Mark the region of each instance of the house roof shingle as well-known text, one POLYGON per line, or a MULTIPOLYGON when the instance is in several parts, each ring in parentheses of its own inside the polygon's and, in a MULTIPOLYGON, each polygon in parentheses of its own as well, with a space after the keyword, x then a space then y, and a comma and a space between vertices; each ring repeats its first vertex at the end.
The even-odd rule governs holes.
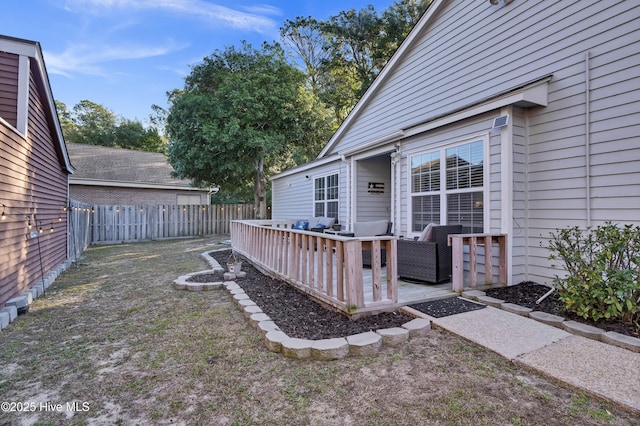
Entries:
POLYGON ((188 188, 192 188, 189 181, 171 177, 173 169, 163 154, 125 149, 82 144, 67 143, 67 147, 71 161, 76 170, 71 181, 88 180, 107 182, 132 183, 158 185, 188 188))

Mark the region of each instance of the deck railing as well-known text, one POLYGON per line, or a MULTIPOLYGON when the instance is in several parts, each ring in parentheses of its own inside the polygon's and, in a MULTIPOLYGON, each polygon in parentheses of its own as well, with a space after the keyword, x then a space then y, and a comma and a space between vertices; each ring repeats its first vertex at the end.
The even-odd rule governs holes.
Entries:
POLYGON ((267 272, 273 274, 319 300, 352 317, 360 316, 367 313, 384 311, 397 308, 398 286, 396 269, 397 243, 396 237, 390 236, 368 237, 346 237, 337 235, 292 229, 293 220, 254 220, 250 221, 231 221, 231 238, 233 250, 267 272), (371 269, 363 267, 363 250, 371 250, 371 269), (386 267, 383 267, 382 249, 386 251, 386 267))

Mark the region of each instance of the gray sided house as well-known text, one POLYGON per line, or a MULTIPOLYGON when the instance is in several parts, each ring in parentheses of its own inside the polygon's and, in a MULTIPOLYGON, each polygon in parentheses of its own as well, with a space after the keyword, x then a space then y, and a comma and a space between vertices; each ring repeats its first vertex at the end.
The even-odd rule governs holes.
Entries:
POLYGON ((26 292, 38 282, 64 265, 68 257, 67 234, 68 177, 74 170, 70 163, 60 126, 41 50, 40 43, 0 35, 0 276, 0 308, 9 300, 26 292))
POLYGON ((640 2, 584 0, 543 1, 533 0, 501 0, 495 5, 488 0, 435 0, 315 161, 273 177, 273 219, 334 216, 349 230, 355 221, 391 219, 395 236, 416 237, 428 223, 463 224, 464 232, 507 234, 509 283, 531 280, 548 284, 559 270, 552 267, 546 247, 551 231, 568 226, 588 227, 608 221, 640 225, 640 2))
POLYGON ((209 190, 191 187, 189 180, 174 179, 171 175, 173 169, 163 154, 83 144, 67 144, 71 160, 77 172, 70 178, 70 191, 72 200, 94 205, 210 205, 209 190))

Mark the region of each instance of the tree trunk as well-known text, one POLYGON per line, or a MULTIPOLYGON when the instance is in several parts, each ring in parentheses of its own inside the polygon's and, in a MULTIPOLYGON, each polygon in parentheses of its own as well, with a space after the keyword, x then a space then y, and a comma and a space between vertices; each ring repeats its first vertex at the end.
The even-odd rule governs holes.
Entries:
POLYGON ((267 219, 266 192, 266 185, 264 173, 264 158, 261 157, 257 160, 256 165, 256 175, 254 197, 254 201, 256 209, 257 215, 257 219, 267 219))

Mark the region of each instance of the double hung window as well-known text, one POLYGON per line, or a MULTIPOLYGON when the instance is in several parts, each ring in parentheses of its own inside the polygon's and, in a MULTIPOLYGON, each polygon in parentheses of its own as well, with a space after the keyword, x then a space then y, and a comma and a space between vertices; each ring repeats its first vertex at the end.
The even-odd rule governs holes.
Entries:
POLYGON ((329 217, 338 218, 338 194, 339 190, 338 179, 338 174, 334 174, 325 176, 314 178, 314 216, 319 217, 329 217))
POLYGON ((484 231, 484 168, 485 142, 481 139, 467 143, 446 147, 433 151, 416 154, 410 157, 411 175, 410 189, 411 209, 411 228, 413 232, 421 232, 428 223, 444 224, 463 224, 463 232, 475 233, 484 231))

